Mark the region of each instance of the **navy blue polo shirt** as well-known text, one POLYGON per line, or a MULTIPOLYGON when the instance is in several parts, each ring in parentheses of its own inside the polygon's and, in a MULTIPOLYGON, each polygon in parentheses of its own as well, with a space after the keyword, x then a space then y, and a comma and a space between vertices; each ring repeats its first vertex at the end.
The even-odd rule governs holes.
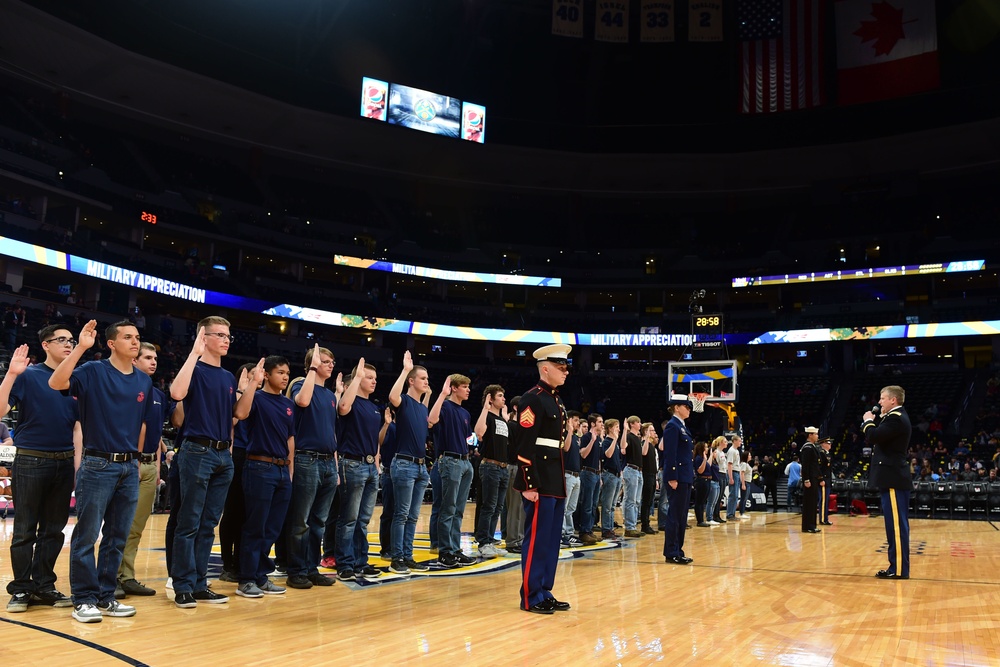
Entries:
MULTIPOLYGON (((424 458, 426 454, 426 444, 428 432, 428 408, 420 402, 406 394, 402 394, 400 404, 396 409, 396 453, 417 458, 424 458)), ((382 456, 383 462, 385 458, 384 452, 382 456)))
POLYGON ((222 368, 199 361, 195 365, 187 394, 183 399, 185 412, 185 436, 189 438, 198 437, 228 442, 232 436, 233 409, 237 399, 236 391, 237 383, 232 373, 222 368))
POLYGON ((54 370, 44 364, 28 366, 14 382, 9 397, 9 406, 19 406, 19 417, 16 430, 17 447, 49 452, 65 452, 73 449, 73 429, 78 417, 77 400, 73 396, 51 389, 47 383, 54 370))
POLYGON ((621 473, 623 465, 621 451, 617 444, 617 439, 615 439, 615 444, 611 458, 605 455, 605 450, 611 446, 610 438, 604 438, 601 454, 604 467, 604 470, 616 475, 621 473))
POLYGON ((580 472, 582 463, 580 452, 580 447, 581 437, 573 433, 571 440, 571 444, 569 450, 565 452, 564 459, 564 470, 568 472, 580 472))
POLYGON ((164 423, 169 412, 169 401, 161 390, 153 386, 151 396, 152 404, 147 418, 145 422, 146 426, 145 440, 141 452, 147 454, 156 453, 160 446, 164 423))
POLYGON ((393 459, 396 455, 398 442, 397 437, 397 427, 396 423, 390 423, 387 427, 380 449, 380 457, 383 468, 388 471, 393 459))
MULTIPOLYGON (((322 385, 316 384, 313 388, 313 394, 309 405, 304 408, 294 405, 296 444, 296 451, 311 451, 323 454, 331 454, 337 451, 337 436, 336 429, 337 419, 336 398, 335 393, 322 385)), ((293 383, 290 395, 293 401, 303 387, 304 379, 293 383)))
POLYGON ((69 393, 77 398, 85 448, 110 453, 138 452, 139 439, 143 423, 150 415, 153 404, 151 397, 153 387, 150 377, 142 372, 134 369, 128 374, 123 373, 111 365, 109 358, 85 363, 72 371, 69 393))
POLYGON ((471 418, 467 410, 454 402, 449 400, 445 400, 440 411, 440 418, 435 427, 435 448, 438 455, 449 452, 461 455, 468 455, 472 431, 470 425, 471 418))
MULTIPOLYGON (((582 465, 591 469, 600 471, 603 458, 603 452, 601 446, 601 442, 596 442, 591 449, 587 456, 582 459, 582 465)), ((594 434, 588 432, 581 440, 581 449, 587 446, 594 437, 594 434)))
POLYGON ((293 402, 283 395, 269 393, 259 389, 255 394, 251 410, 247 419, 249 438, 247 449, 247 454, 267 456, 274 458, 287 458, 289 454, 288 439, 295 435, 293 402))
POLYGON ((373 456, 377 453, 378 445, 378 435, 384 420, 382 413, 376 405, 369 399, 357 396, 354 401, 349 412, 345 415, 341 415, 337 423, 342 425, 343 430, 339 438, 339 451, 344 454, 355 456, 373 456))

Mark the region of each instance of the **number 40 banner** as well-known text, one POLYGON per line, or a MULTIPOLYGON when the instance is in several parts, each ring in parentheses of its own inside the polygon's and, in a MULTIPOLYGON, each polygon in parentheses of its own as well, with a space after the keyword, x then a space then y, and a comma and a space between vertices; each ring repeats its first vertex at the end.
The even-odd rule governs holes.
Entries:
POLYGON ((625 43, 629 42, 629 0, 597 0, 596 5, 595 40, 608 42, 625 43))
POLYGON ((583 0, 553 0, 552 33, 556 35, 579 38, 583 38, 583 23, 582 8, 583 0))
POLYGON ((674 0, 642 0, 641 9, 641 23, 640 42, 675 42, 674 17, 674 0))

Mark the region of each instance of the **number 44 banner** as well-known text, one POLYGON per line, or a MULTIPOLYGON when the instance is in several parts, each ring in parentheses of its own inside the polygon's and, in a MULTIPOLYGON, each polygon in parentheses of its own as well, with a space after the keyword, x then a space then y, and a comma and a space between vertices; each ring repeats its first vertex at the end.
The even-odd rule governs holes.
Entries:
POLYGON ((582 8, 583 0, 553 0, 552 32, 554 35, 583 38, 583 23, 582 8))
POLYGON ((607 42, 624 43, 629 42, 629 0, 597 0, 596 5, 595 40, 607 42))
POLYGON ((642 0, 641 9, 641 23, 640 42, 675 42, 674 17, 674 0, 642 0))

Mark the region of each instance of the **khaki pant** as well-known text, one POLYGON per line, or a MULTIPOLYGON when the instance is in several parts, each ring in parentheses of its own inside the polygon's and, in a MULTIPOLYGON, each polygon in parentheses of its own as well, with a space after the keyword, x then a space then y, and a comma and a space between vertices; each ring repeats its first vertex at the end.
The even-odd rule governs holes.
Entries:
POLYGON ((136 510, 127 541, 123 551, 123 555, 118 574, 118 581, 125 581, 136 578, 134 568, 138 545, 148 519, 152 511, 156 490, 156 463, 140 463, 140 474, 139 495, 136 510))

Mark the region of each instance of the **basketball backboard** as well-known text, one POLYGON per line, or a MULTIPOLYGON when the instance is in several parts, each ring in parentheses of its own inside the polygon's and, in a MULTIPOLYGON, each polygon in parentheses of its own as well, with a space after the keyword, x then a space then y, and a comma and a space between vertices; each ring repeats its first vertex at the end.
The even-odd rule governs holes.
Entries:
POLYGON ((719 360, 705 361, 677 361, 668 363, 667 400, 673 395, 705 394, 705 401, 712 403, 734 403, 737 398, 737 362, 733 360, 719 360))

